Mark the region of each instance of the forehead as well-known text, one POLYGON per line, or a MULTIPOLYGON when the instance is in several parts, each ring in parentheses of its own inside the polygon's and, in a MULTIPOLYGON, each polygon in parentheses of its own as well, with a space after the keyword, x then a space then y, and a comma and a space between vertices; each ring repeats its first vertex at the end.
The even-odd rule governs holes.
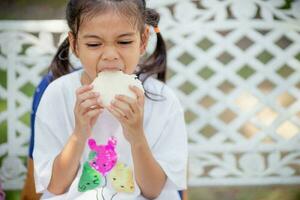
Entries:
POLYGON ((103 36, 116 36, 120 35, 124 33, 133 32, 137 34, 138 34, 138 29, 134 19, 116 12, 116 11, 111 10, 101 14, 90 17, 84 20, 80 26, 79 33, 79 37, 88 34, 95 34, 103 36))

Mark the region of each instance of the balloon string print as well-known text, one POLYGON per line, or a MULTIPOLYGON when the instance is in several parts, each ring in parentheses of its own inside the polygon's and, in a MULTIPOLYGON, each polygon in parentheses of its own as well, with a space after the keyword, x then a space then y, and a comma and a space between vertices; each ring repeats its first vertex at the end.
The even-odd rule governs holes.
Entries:
POLYGON ((91 150, 88 157, 88 161, 84 163, 83 171, 79 182, 78 189, 79 192, 83 192, 94 189, 96 190, 96 199, 99 200, 99 191, 98 189, 101 185, 101 194, 102 200, 106 200, 104 194, 104 190, 107 186, 107 176, 109 172, 109 178, 112 182, 112 186, 117 191, 111 196, 110 200, 112 200, 119 192, 132 193, 134 190, 134 184, 132 170, 123 163, 117 163, 118 157, 116 151, 117 140, 113 137, 110 137, 106 144, 98 145, 94 139, 90 138, 88 141, 88 145, 91 150))
MULTIPOLYGON (((117 162, 118 157, 117 156, 116 149, 117 141, 114 137, 110 137, 108 140, 107 144, 103 145, 97 145, 96 141, 92 138, 88 140, 88 144, 90 149, 91 149, 91 153, 89 157, 89 165, 100 174, 104 177, 105 183, 102 187, 101 190, 101 194, 102 200, 105 200, 104 193, 103 195, 104 189, 107 185, 107 180, 106 175, 113 169, 117 162)), ((111 200, 115 197, 117 193, 116 192, 113 196, 112 194, 111 200)), ((97 200, 98 200, 98 189, 96 195, 97 200)))
MULTIPOLYGON (((103 187, 101 189, 101 194, 102 200, 106 200, 103 193, 104 191, 104 189, 107 185, 107 179, 108 178, 104 177, 105 179, 105 183, 103 187)), ((110 200, 114 200, 113 199, 117 194, 117 192, 111 196, 110 200)), ((98 191, 96 188, 97 193, 96 196, 97 200, 99 200, 98 197, 98 191)))
POLYGON ((81 192, 85 192, 89 190, 95 189, 101 185, 103 181, 103 177, 104 177, 106 181, 106 175, 115 165, 117 161, 117 154, 115 150, 115 149, 117 142, 115 138, 111 137, 110 137, 106 145, 97 145, 95 140, 93 139, 89 139, 88 144, 91 150, 88 157, 88 161, 84 163, 82 173, 79 182, 78 187, 78 191, 81 192))

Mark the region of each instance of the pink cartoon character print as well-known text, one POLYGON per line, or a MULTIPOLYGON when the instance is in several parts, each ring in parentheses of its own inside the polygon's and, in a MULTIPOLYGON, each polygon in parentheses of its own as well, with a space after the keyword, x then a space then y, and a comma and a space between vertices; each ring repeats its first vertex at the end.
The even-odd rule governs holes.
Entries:
POLYGON ((93 139, 89 139, 88 144, 91 150, 92 151, 96 153, 95 157, 89 162, 91 167, 92 167, 104 176, 116 165, 117 161, 117 155, 115 147, 116 147, 117 142, 115 138, 114 137, 110 137, 106 145, 97 145, 95 140, 93 139))

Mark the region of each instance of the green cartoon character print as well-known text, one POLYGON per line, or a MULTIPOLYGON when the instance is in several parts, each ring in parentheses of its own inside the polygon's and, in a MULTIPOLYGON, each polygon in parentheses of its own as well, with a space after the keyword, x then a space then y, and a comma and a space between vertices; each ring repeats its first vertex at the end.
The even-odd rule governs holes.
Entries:
MULTIPOLYGON (((81 176, 79 182, 78 187, 78 191, 81 192, 85 192, 96 188, 102 184, 102 178, 100 174, 90 166, 89 162, 88 161, 84 163, 84 164, 81 176)), ((89 156, 89 160, 94 159, 92 158, 96 155, 95 152, 90 152, 89 156)))

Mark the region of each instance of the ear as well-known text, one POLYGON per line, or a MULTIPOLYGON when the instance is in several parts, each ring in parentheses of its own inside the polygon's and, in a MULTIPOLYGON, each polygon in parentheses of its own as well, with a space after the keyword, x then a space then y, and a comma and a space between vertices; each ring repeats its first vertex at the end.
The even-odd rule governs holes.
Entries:
POLYGON ((68 38, 70 46, 71 49, 73 54, 78 58, 78 53, 76 47, 76 40, 74 35, 70 30, 68 33, 68 38))
POLYGON ((89 139, 88 142, 88 144, 91 150, 92 148, 92 150, 96 149, 96 147, 97 145, 95 140, 93 139, 89 139))
POLYGON ((148 25, 146 25, 145 29, 141 37, 140 53, 140 55, 143 55, 145 53, 148 43, 150 34, 150 30, 148 25))

